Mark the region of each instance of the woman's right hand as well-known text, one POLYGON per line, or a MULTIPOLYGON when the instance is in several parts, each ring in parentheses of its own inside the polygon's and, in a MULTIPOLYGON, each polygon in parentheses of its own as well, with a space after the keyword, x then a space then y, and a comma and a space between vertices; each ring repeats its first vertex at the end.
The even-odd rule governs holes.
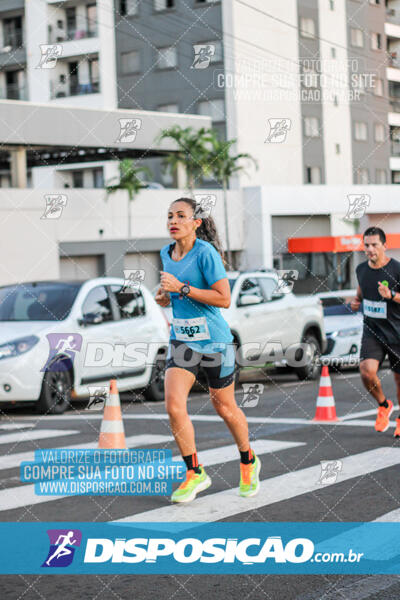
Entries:
POLYGON ((155 296, 155 300, 160 306, 165 307, 169 305, 170 303, 170 297, 169 293, 163 291, 160 287, 157 291, 156 295, 155 296))

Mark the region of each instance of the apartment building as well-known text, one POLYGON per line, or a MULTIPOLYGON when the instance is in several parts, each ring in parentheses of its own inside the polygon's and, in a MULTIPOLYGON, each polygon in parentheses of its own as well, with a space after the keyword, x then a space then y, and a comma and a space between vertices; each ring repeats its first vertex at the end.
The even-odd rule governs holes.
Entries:
MULTIPOLYGON (((206 114, 212 118, 214 127, 224 136, 237 139, 236 151, 251 153, 259 163, 258 171, 249 170, 235 178, 234 186, 253 184, 379 184, 400 183, 400 0, 289 0, 267 3, 262 0, 151 0, 144 2, 133 0, 115 0, 115 18, 118 101, 119 107, 206 114), (212 49, 203 51, 210 54, 199 69, 198 54, 200 46, 212 49)), ((159 164, 155 166, 157 178, 167 186, 171 183, 171 175, 160 172, 159 164)))
MULTIPOLYGON (((0 0, 0 98, 75 107, 102 108, 111 110, 117 106, 115 54, 114 15, 112 1, 104 0, 98 3, 94 0, 70 0, 63 2, 56 0, 0 0)), ((115 174, 117 161, 88 161, 89 157, 82 152, 82 160, 74 164, 45 165, 28 170, 28 185, 35 188, 68 187, 103 187, 105 179, 115 174)), ((11 185, 11 176, 7 165, 2 164, 0 172, 0 185, 6 187, 11 185)))

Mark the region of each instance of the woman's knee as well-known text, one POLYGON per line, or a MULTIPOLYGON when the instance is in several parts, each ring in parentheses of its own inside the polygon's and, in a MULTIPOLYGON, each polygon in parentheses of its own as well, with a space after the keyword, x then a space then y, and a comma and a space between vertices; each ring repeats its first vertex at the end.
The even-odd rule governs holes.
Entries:
POLYGON ((187 412, 186 403, 182 402, 182 398, 178 398, 178 397, 172 394, 165 397, 165 401, 166 411, 169 416, 174 419, 184 418, 187 416, 187 412))

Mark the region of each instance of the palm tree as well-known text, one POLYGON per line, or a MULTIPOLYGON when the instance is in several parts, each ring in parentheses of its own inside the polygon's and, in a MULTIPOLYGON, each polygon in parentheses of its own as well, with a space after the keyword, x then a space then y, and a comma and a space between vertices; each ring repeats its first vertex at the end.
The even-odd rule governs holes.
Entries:
POLYGON ((167 138, 175 140, 178 150, 170 153, 163 159, 163 165, 165 168, 169 167, 172 173, 176 173, 181 165, 185 169, 188 189, 192 195, 196 183, 204 173, 204 166, 207 159, 207 143, 211 141, 211 130, 203 128, 196 130, 191 127, 182 128, 181 126, 175 125, 168 129, 162 131, 155 141, 158 143, 167 138))
POLYGON ((130 205, 140 190, 146 187, 137 175, 144 174, 149 177, 151 176, 151 172, 149 168, 144 166, 135 166, 133 159, 123 159, 118 166, 120 175, 111 179, 106 184, 106 199, 112 194, 120 190, 124 190, 128 192, 128 239, 130 238, 131 232, 131 216, 130 205))
POLYGON ((211 135, 207 141, 211 143, 211 149, 207 154, 207 161, 203 168, 204 174, 213 176, 223 189, 225 230, 228 262, 231 265, 231 257, 228 222, 227 203, 227 191, 230 179, 234 174, 245 170, 244 164, 240 164, 243 159, 252 162, 257 170, 258 168, 258 163, 249 153, 242 153, 230 155, 231 147, 236 143, 237 139, 227 140, 223 140, 219 138, 215 130, 210 130, 211 135))

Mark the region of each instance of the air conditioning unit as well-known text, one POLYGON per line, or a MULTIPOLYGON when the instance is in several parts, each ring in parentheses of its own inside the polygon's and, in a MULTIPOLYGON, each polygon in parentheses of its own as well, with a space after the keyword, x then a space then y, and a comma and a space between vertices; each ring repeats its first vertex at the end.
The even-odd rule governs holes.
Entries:
POLYGON ((10 45, 6 46, 4 46, 4 47, 0 49, 0 53, 6 53, 11 52, 12 48, 12 46, 10 45))

